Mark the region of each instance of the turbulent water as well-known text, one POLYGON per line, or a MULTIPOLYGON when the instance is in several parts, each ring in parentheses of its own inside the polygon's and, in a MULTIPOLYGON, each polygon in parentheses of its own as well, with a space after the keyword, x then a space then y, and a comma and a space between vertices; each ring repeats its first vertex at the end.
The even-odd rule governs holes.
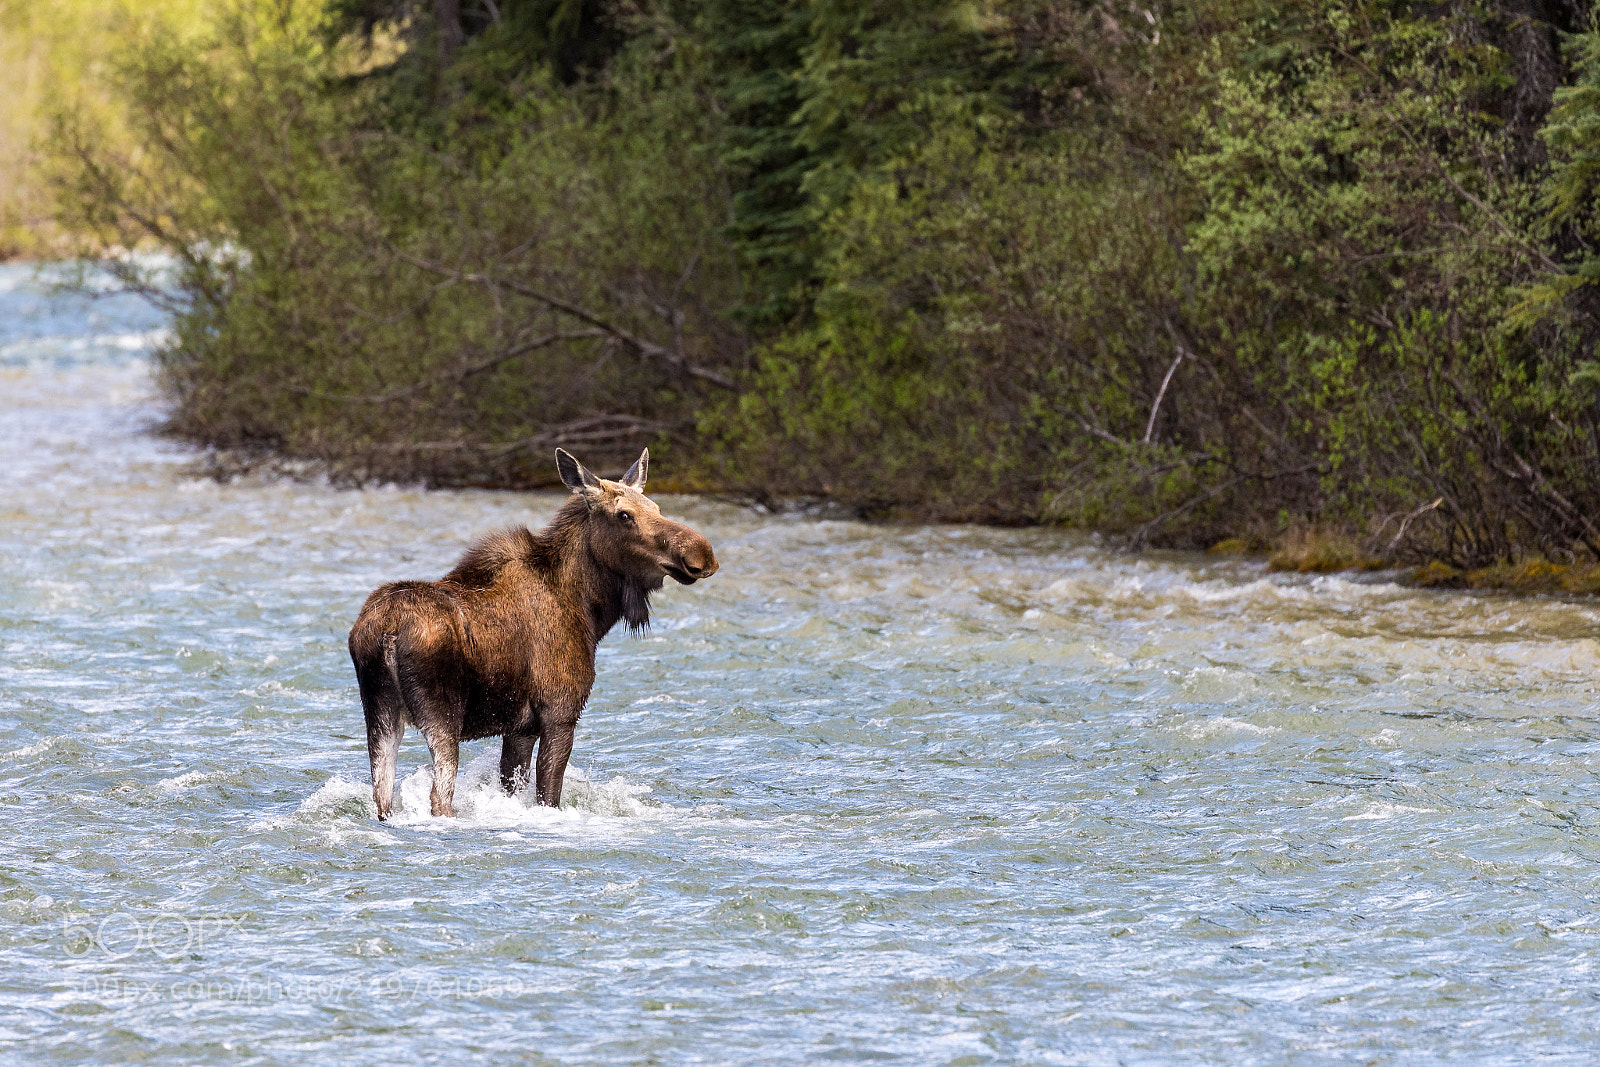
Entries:
POLYGON ((467 745, 453 820, 428 816, 426 749, 413 731, 402 748, 400 811, 389 825, 375 821, 346 632, 366 592, 386 579, 437 577, 475 534, 552 515, 557 496, 330 487, 261 479, 222 484, 195 476, 189 453, 148 434, 160 412, 146 360, 164 321, 132 298, 63 297, 23 266, 0 267, 0 1052, 9 1062, 331 1063, 503 1061, 624 1064, 869 1061, 933 1064, 1591 1062, 1600 1041, 1596 678, 1600 612, 1592 602, 1428 593, 1368 578, 1269 576, 1260 564, 1181 555, 1127 557, 1072 533, 953 527, 890 527, 767 515, 679 497, 658 500, 711 537, 723 568, 710 582, 661 592, 649 635, 606 639, 560 811, 497 793, 497 741, 467 745))

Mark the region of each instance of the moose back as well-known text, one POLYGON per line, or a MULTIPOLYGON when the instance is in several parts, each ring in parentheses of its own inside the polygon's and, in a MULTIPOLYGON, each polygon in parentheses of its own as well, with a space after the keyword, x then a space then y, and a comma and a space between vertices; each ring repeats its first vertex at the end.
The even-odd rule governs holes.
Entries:
POLYGON ((620 619, 635 631, 648 623, 649 598, 669 576, 684 586, 714 574, 719 567, 710 543, 691 527, 665 518, 643 491, 648 469, 648 449, 618 482, 599 479, 563 449, 556 452, 558 471, 573 494, 541 532, 516 527, 482 537, 441 580, 397 582, 381 586, 368 597, 349 635, 349 645, 365 714, 374 796, 380 820, 390 815, 399 744, 408 723, 419 728, 433 760, 432 815, 451 816, 460 741, 502 735, 500 780, 508 794, 526 779, 537 741, 536 801, 558 807, 577 722, 595 681, 595 647, 620 619))

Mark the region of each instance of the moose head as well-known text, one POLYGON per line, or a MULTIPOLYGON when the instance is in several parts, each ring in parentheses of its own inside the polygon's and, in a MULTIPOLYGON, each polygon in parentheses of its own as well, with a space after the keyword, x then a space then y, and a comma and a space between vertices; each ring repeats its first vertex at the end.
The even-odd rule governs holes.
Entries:
POLYGON ((617 482, 598 478, 569 453, 559 448, 556 453, 558 470, 564 483, 584 500, 588 510, 588 541, 591 554, 597 564, 651 588, 658 588, 667 575, 687 586, 718 571, 718 563, 709 541, 691 527, 664 517, 658 505, 643 493, 648 471, 648 448, 617 482))

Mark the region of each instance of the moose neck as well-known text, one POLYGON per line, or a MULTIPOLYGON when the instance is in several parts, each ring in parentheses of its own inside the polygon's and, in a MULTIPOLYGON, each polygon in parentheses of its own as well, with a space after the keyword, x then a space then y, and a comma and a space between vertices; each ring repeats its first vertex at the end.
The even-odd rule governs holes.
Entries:
POLYGON ((596 559, 590 544, 590 523, 594 521, 581 498, 575 496, 562 509, 546 532, 559 538, 559 579, 562 586, 572 592, 588 621, 592 637, 591 644, 596 645, 621 620, 634 632, 645 629, 649 622, 649 595, 662 586, 659 579, 652 584, 638 581, 609 568, 596 559))

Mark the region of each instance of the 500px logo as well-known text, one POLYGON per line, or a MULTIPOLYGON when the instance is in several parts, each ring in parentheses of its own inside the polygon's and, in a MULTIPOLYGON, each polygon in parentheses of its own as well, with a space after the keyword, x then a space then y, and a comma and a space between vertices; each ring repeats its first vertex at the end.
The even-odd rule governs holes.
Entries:
POLYGON ((163 960, 176 960, 198 951, 207 944, 220 941, 238 928, 245 916, 188 916, 175 912, 163 912, 144 919, 124 911, 117 911, 95 921, 92 916, 63 916, 62 923, 66 955, 77 958, 97 953, 109 959, 126 959, 142 952, 163 960))

